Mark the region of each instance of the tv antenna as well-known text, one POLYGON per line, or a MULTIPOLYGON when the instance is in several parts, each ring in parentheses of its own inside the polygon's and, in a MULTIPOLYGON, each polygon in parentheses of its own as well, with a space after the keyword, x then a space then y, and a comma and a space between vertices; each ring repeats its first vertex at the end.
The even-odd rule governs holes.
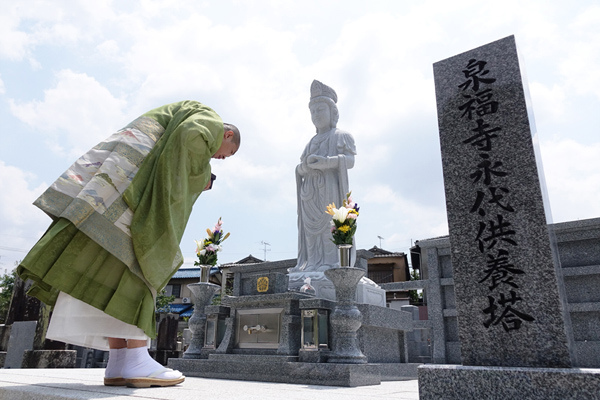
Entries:
POLYGON ((381 241, 385 239, 384 238, 378 235, 379 236, 377 236, 380 242, 380 244, 379 248, 381 249, 382 248, 381 245, 382 247, 381 241))
POLYGON ((261 243, 263 246, 264 257, 264 261, 268 261, 266 259, 266 253, 267 251, 271 251, 271 249, 267 249, 267 245, 268 246, 270 247, 271 245, 270 243, 263 241, 261 241, 261 243))

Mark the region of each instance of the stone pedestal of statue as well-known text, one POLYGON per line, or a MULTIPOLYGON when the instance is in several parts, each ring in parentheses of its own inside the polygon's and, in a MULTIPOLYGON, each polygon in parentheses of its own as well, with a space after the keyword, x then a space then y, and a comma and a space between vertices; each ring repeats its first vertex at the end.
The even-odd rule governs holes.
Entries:
MULTIPOLYGON (((328 279, 324 272, 290 272, 289 275, 290 282, 289 286, 291 290, 299 290, 307 276, 311 278, 311 285, 315 290, 315 297, 334 301, 336 300, 334 284, 328 279)), ((372 281, 363 277, 357 284, 354 301, 361 304, 367 304, 385 307, 386 303, 385 291, 372 281)))

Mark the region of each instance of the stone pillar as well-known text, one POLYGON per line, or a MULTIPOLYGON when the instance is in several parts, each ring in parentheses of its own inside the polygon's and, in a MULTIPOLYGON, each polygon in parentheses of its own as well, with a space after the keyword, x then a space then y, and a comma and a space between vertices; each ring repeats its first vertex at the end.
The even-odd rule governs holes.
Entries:
POLYGON ((446 363, 446 342, 444 312, 444 306, 442 301, 441 284, 441 267, 439 261, 437 249, 435 247, 424 249, 425 261, 423 264, 427 266, 428 278, 427 294, 428 316, 431 322, 433 341, 432 358, 432 362, 436 364, 442 364, 446 363))
POLYGON ((569 367, 571 363, 564 313, 557 281, 557 267, 554 262, 544 206, 540 162, 536 159, 533 115, 529 111, 514 37, 512 36, 433 64, 434 71, 443 168, 462 361, 464 365, 547 367, 569 367))
POLYGON ((421 400, 454 399, 537 399, 596 398, 600 384, 600 370, 572 369, 570 322, 558 280, 559 272, 547 223, 541 163, 536 152, 535 126, 522 76, 514 37, 511 36, 434 64, 434 73, 441 147, 459 335, 463 365, 424 365, 419 368, 419 395, 421 400))

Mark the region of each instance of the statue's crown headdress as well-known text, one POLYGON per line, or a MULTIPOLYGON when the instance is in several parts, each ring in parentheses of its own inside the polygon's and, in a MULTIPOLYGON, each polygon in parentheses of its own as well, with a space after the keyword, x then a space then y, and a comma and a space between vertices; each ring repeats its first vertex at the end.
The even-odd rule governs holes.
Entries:
POLYGON ((313 80, 310 91, 311 91, 311 100, 317 97, 323 96, 332 99, 334 103, 337 103, 337 95, 335 91, 330 87, 324 84, 317 80, 313 80))

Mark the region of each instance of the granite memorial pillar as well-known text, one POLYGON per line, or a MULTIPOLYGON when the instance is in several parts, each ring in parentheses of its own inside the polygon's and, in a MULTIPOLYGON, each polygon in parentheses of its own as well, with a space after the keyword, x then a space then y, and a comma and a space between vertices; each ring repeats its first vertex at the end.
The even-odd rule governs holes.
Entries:
MULTIPOLYGON (((576 388, 576 371, 572 370, 569 318, 564 306, 558 278, 560 272, 547 224, 541 163, 536 152, 537 139, 530 101, 518 56, 514 35, 433 64, 445 190, 462 366, 444 366, 426 365, 419 368, 420 399, 508 398, 553 398, 567 387, 576 388)), ((585 375, 589 381, 571 394, 585 395, 599 380, 600 374, 585 375)))
POLYGON ((524 88, 514 35, 434 64, 438 116, 447 209, 462 361, 464 365, 543 367, 569 367, 571 363, 563 309, 558 286, 557 276, 547 224, 540 176, 542 172, 534 151, 534 125, 524 88))

